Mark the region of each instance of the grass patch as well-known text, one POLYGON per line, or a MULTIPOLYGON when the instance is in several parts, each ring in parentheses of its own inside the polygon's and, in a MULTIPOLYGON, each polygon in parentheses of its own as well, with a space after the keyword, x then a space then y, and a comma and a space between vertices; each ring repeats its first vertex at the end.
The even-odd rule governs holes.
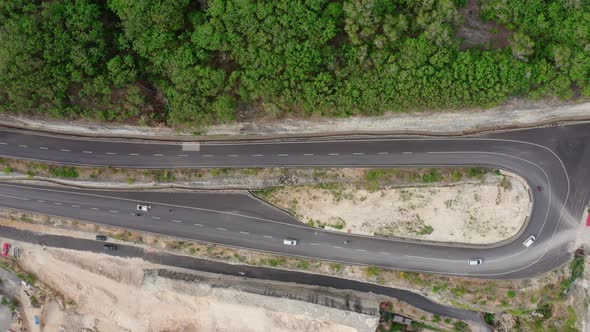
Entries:
POLYGON ((488 324, 493 326, 494 324, 495 318, 495 314, 493 313, 484 313, 484 321, 488 324))
POLYGON ((474 178, 481 178, 486 174, 487 170, 483 168, 480 168, 477 167, 473 168, 469 168, 467 174, 469 177, 474 178))
POLYGON ((36 275, 32 273, 20 272, 22 273, 17 273, 17 275, 20 279, 33 286, 34 286, 37 280, 36 275))
POLYGON ((516 294, 517 293, 513 290, 508 290, 507 292, 507 296, 510 298, 515 298, 516 294))
POLYGON ((458 171, 453 171, 451 175, 451 179, 453 182, 457 182, 461 180, 462 178, 462 173, 458 171))
POLYGON ((432 292, 434 293, 438 293, 446 291, 448 288, 448 287, 447 283, 444 283, 440 284, 435 284, 432 288, 432 292))
POLYGON ((422 175, 422 182, 425 183, 430 183, 439 182, 443 180, 443 177, 439 170, 435 169, 430 169, 430 170, 422 175))
POLYGON ((584 271, 585 260, 585 256, 581 255, 575 255, 574 258, 570 264, 570 277, 562 281, 561 285, 561 289, 563 296, 568 291, 571 286, 575 281, 577 279, 583 275, 584 271))
POLYGON ((66 178, 78 178, 79 174, 78 170, 74 167, 66 166, 58 166, 56 167, 51 167, 50 170, 50 174, 55 177, 66 178))
POLYGON ((308 261, 304 260, 298 260, 296 264, 296 268, 300 269, 305 270, 309 269, 310 265, 310 263, 308 261))
POLYGON ((433 227, 429 225, 425 225, 419 230, 418 230, 417 234, 422 235, 428 235, 433 233, 433 227))

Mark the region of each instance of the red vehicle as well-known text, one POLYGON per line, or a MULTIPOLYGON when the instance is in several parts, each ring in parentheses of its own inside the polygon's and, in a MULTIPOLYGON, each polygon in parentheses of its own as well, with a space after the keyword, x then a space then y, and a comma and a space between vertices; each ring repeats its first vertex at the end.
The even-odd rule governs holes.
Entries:
POLYGON ((586 226, 590 226, 590 213, 587 218, 586 225, 586 226))
POLYGON ((3 246, 2 254, 3 256, 7 256, 9 251, 10 247, 8 243, 4 243, 3 246))

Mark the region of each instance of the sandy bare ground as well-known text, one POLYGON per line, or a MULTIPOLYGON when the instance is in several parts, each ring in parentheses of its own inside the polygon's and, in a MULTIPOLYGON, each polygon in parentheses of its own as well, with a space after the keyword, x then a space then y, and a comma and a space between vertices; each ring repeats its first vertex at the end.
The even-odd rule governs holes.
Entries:
MULTIPOLYGON (((246 293, 233 289, 217 289, 202 283, 193 283, 156 277, 146 277, 145 270, 159 267, 138 259, 126 259, 91 253, 51 248, 44 250, 37 246, 20 244, 23 251, 21 265, 26 269, 37 274, 39 279, 63 295, 68 305, 49 300, 39 313, 42 323, 40 331, 79 331, 85 329, 103 331, 317 331, 357 331, 357 329, 341 324, 342 320, 351 319, 358 321, 366 320, 367 332, 375 328, 376 318, 298 301, 246 293), (342 315, 356 316, 344 319, 342 315)), ((25 307, 25 314, 30 317, 30 313, 25 307)))
POLYGON ((311 186, 294 186, 281 188, 272 193, 269 201, 292 212, 302 221, 309 224, 333 226, 352 233, 419 239, 434 241, 480 244, 494 243, 510 238, 520 230, 530 212, 530 205, 527 189, 520 181, 510 177, 500 177, 488 176, 485 182, 474 184, 462 184, 426 187, 389 188, 371 192, 361 188, 343 185, 335 189, 322 189, 311 186))

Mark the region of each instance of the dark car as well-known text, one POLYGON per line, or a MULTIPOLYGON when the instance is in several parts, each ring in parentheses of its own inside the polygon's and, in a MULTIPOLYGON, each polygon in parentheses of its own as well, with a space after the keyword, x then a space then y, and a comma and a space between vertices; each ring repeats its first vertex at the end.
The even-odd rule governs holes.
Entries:
POLYGON ((105 241, 107 240, 107 236, 101 235, 96 235, 96 240, 99 241, 105 241))
POLYGON ((114 251, 118 249, 119 248, 115 245, 111 244, 106 244, 103 246, 104 250, 109 251, 114 251))

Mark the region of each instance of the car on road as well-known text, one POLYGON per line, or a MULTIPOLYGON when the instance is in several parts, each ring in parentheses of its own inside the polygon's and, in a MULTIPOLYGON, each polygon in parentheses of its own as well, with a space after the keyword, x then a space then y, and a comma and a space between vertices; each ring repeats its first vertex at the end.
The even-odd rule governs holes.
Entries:
POLYGON ((534 235, 532 235, 528 237, 523 243, 524 246, 528 248, 529 247, 535 242, 536 238, 534 235))
POLYGON ((104 250, 109 251, 114 251, 118 249, 119 248, 115 245, 111 244, 106 244, 103 246, 104 250))
POLYGON ((283 242, 284 245, 292 246, 296 246, 297 244, 297 240, 293 239, 284 239, 283 242))
POLYGON ((468 265, 472 265, 471 266, 475 265, 479 265, 483 263, 483 259, 479 258, 473 258, 468 260, 468 265))
POLYGON ((8 243, 4 243, 3 245, 2 254, 4 256, 8 256, 9 251, 10 249, 10 245, 8 243))
POLYGON ((107 240, 107 236, 101 235, 96 235, 96 240, 99 241, 105 241, 107 240))
POLYGON ((138 204, 137 206, 137 210, 146 212, 151 209, 151 205, 145 204, 138 204))

